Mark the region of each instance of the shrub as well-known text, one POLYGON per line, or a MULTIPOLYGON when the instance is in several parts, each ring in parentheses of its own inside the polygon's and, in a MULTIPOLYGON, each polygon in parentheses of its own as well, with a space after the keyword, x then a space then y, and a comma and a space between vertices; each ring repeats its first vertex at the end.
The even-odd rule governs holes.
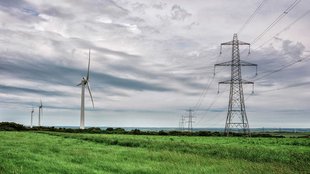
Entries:
POLYGON ((0 130, 5 131, 19 131, 26 130, 28 129, 24 126, 23 125, 12 122, 0 122, 0 130))

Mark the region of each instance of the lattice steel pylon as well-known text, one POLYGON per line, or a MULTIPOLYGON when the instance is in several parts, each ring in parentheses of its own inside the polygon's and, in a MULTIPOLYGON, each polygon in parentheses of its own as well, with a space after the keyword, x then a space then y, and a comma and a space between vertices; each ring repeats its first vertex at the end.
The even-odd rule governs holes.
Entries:
POLYGON ((244 134, 250 135, 249 124, 247 117, 244 99, 243 88, 242 84, 252 84, 254 90, 254 82, 247 81, 242 79, 241 72, 241 66, 256 66, 256 75, 257 73, 257 64, 249 63, 250 62, 241 61, 240 58, 239 45, 249 45, 249 54, 250 52, 250 44, 245 42, 239 41, 237 34, 233 34, 233 40, 225 43, 221 43, 221 48, 220 55, 222 52, 222 45, 232 45, 232 59, 231 61, 215 64, 214 69, 214 75, 216 66, 231 66, 231 79, 229 80, 219 82, 218 85, 223 84, 230 84, 230 91, 228 109, 225 127, 225 134, 228 136, 230 132, 237 130, 242 130, 244 134))
POLYGON ((186 110, 188 111, 188 122, 187 120, 188 126, 188 132, 193 132, 193 121, 194 123, 193 118, 194 118, 193 114, 193 110, 191 109, 186 110))

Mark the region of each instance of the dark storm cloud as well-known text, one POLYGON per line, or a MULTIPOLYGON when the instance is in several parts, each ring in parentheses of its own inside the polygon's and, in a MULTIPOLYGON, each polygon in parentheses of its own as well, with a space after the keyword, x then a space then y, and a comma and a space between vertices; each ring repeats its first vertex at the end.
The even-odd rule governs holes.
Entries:
POLYGON ((1 1, 0 2, 0 10, 4 11, 12 16, 13 16, 21 20, 31 22, 35 22, 43 20, 42 18, 38 17, 39 13, 35 7, 31 4, 25 1, 21 0, 3 0, 1 1))
MULTIPOLYGON (((200 82, 195 82, 195 80, 191 77, 189 76, 195 76, 192 74, 188 73, 189 77, 187 77, 183 75, 174 74, 167 72, 153 72, 149 70, 139 68, 135 66, 122 64, 124 65, 116 64, 110 64, 109 67, 120 72, 127 73, 129 73, 137 76, 138 77, 142 77, 146 79, 156 79, 163 82, 161 82, 161 86, 169 86, 169 84, 165 84, 164 82, 172 82, 180 84, 180 85, 196 89, 201 89, 205 87, 205 84, 200 82)), ((187 93, 188 92, 180 91, 181 92, 187 93)))
POLYGON ((67 93, 56 91, 51 91, 36 89, 22 87, 10 86, 4 85, 0 85, 0 92, 2 93, 18 95, 24 94, 26 93, 37 94, 49 96, 67 96, 67 93))
POLYGON ((69 20, 74 18, 75 17, 74 14, 71 13, 66 11, 66 9, 60 7, 48 6, 50 7, 46 7, 41 10, 41 13, 46 14, 51 16, 56 17, 63 19, 67 19, 69 20))
MULTIPOLYGON (((86 40, 84 40, 80 38, 70 38, 70 42, 73 42, 76 46, 84 48, 88 48, 92 50, 95 50, 102 53, 106 54, 110 54, 115 55, 120 57, 129 58, 139 58, 140 56, 127 53, 126 52, 113 50, 102 47, 99 47, 90 42, 86 40)), ((54 43, 58 43, 60 42, 56 42, 54 43)))
POLYGON ((26 2, 22 0, 1 0, 0 2, 0 6, 6 7, 9 8, 15 8, 20 7, 18 8, 23 7, 29 6, 31 5, 26 2))
POLYGON ((6 100, 2 100, 0 101, 0 105, 8 106, 10 105, 14 105, 25 106, 31 108, 29 107, 39 106, 39 102, 41 101, 36 102, 22 101, 15 99, 11 99, 7 98, 6 100))
MULTIPOLYGON (((86 75, 84 70, 62 65, 58 65, 53 62, 49 61, 43 61, 39 60, 36 62, 26 57, 22 59, 15 60, 11 58, 9 59, 1 58, 0 69, 1 74, 4 74, 8 76, 28 80, 37 81, 50 84, 59 84, 69 86, 73 86, 79 83, 81 76, 86 75)), ((91 79, 94 83, 103 84, 103 86, 108 86, 141 91, 147 90, 152 91, 172 91, 173 89, 165 87, 161 87, 160 85, 144 82, 136 80, 118 77, 108 74, 103 73, 91 72, 91 79)))

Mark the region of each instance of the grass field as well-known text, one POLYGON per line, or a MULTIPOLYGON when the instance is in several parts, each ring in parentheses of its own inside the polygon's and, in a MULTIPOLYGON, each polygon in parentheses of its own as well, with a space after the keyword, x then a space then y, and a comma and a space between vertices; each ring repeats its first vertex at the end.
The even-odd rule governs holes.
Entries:
POLYGON ((310 173, 310 139, 302 138, 252 138, 230 137, 194 137, 125 135, 87 134, 78 134, 47 132, 0 132, 0 173, 6 174, 11 173, 35 174, 40 173, 84 173, 130 173, 134 174, 139 173, 237 173, 310 173))

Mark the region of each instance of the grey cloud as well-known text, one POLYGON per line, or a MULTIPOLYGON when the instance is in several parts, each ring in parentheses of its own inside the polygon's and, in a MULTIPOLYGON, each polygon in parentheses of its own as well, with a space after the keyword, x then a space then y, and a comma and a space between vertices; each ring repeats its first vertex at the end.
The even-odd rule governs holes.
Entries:
MULTIPOLYGON (((227 48, 221 57, 217 58, 220 42, 231 40, 232 30, 238 30, 247 17, 258 4, 251 1, 242 2, 243 11, 236 2, 208 1, 142 1, 137 4, 133 1, 99 0, 60 1, 0 0, 1 20, 3 27, 0 31, 1 39, 0 73, 3 81, 8 80, 15 82, 19 80, 27 81, 27 87, 9 84, 0 86, 0 93, 13 93, 6 96, 7 105, 17 107, 31 106, 32 94, 38 94, 46 98, 46 107, 53 109, 53 113, 62 117, 67 110, 79 110, 80 87, 75 87, 73 92, 67 92, 63 98, 61 93, 53 90, 53 85, 66 89, 70 89, 80 82, 81 77, 86 73, 86 55, 84 64, 78 66, 74 59, 77 55, 83 57, 85 48, 93 50, 94 70, 91 70, 90 84, 99 108, 93 115, 103 115, 105 119, 115 120, 114 115, 131 124, 133 120, 125 119, 123 112, 129 115, 142 105, 145 111, 141 115, 134 113, 134 118, 141 120, 150 113, 159 112, 150 117, 151 123, 140 123, 147 126, 154 126, 152 121, 160 118, 174 127, 179 114, 172 112, 166 115, 160 113, 163 108, 170 108, 177 112, 196 103, 199 96, 213 76, 213 66, 215 62, 227 61, 231 59, 231 49, 227 48), (133 33, 130 27, 137 27, 141 33, 133 33), (163 100, 157 103, 159 96, 168 96, 163 100), (128 104, 134 107, 127 110, 128 104), (37 89, 35 84, 40 84, 37 89)), ((309 73, 309 62, 302 62, 256 81, 255 88, 258 92, 254 101, 248 100, 251 111, 264 106, 269 111, 292 107, 307 108, 309 73), (269 104, 281 100, 281 95, 285 95, 289 100, 270 108, 269 104), (287 89, 267 94, 263 97, 265 90, 287 89)), ((243 60, 259 64, 259 77, 278 69, 291 62, 296 61, 299 56, 304 57, 309 45, 309 39, 301 34, 309 28, 307 21, 301 20, 295 25, 286 30, 276 39, 272 39, 270 45, 256 50, 248 57, 242 54, 243 60)), ((286 2, 268 2, 247 27, 241 35, 240 40, 249 41, 262 31, 265 26, 287 6, 286 2), (277 10, 272 7, 278 5, 277 10)), ((216 97, 217 82, 229 78, 230 70, 228 66, 223 70, 217 68, 217 74, 206 96, 201 108, 208 104, 216 97)), ((285 20, 293 20, 294 16, 299 16, 310 3, 303 1, 285 20)), ((255 80, 255 69, 245 67, 242 74, 244 79, 255 80)), ((227 102, 227 96, 219 99, 219 103, 214 108, 225 109, 227 102)), ((6 111, 13 117, 25 111, 20 111, 15 115, 9 113, 14 111, 6 111)), ((101 122, 96 117, 90 124, 101 122)), ((288 118, 290 114, 283 112, 281 116, 288 118)), ((50 124, 60 124, 54 120, 50 119, 50 124)), ((245 87, 245 93, 249 91, 250 87, 245 87)), ((77 115, 77 111, 72 111, 72 115, 77 115)), ((265 114, 273 118, 274 114, 265 114)), ((299 117, 307 118, 307 114, 299 117)), ((6 105, 2 99, 1 104, 6 105)), ((217 112, 212 108, 208 110, 217 112)))
MULTIPOLYGON (((120 72, 129 73, 138 77, 143 77, 141 78, 156 80, 160 81, 161 86, 169 86, 176 83, 182 85, 180 86, 184 86, 196 89, 201 89, 206 86, 205 85, 205 84, 200 82, 196 82, 191 77, 187 77, 191 75, 192 74, 187 74, 187 76, 175 74, 170 73, 169 71, 173 71, 174 70, 169 70, 166 72, 151 71, 149 70, 137 68, 137 66, 133 66, 129 64, 121 64, 123 65, 117 64, 110 64, 109 67, 120 72), (166 83, 169 82, 169 84, 166 83)), ((181 92, 187 93, 186 91, 178 90, 181 92)))
POLYGON ((136 90, 141 91, 147 90, 152 91, 163 91, 161 92, 168 91, 173 91, 174 89, 166 87, 162 87, 161 85, 154 84, 143 82, 136 80, 128 79, 117 77, 107 74, 98 73, 94 73, 93 75, 97 82, 99 81, 103 83, 104 84, 111 85, 116 87, 120 87, 120 88, 136 90))
POLYGON ((43 21, 44 19, 43 20, 40 16, 39 18, 39 13, 35 6, 25 1, 20 0, 11 0, 13 1, 7 0, 3 0, 5 1, 0 1, 0 10, 4 11, 14 17, 22 21, 33 22, 43 21))
MULTIPOLYGON (((85 75, 85 70, 68 67, 62 65, 58 65, 52 62, 48 61, 39 61, 35 62, 24 57, 23 59, 19 60, 15 60, 10 59, 9 61, 2 58, 0 66, 0 72, 7 75, 11 77, 16 77, 24 79, 43 82, 51 84, 60 84, 69 86, 73 86, 77 84, 82 75, 85 75)), ((174 90, 166 87, 162 87, 156 84, 149 83, 136 80, 123 78, 103 73, 91 72, 92 80, 96 83, 104 84, 104 86, 112 86, 121 88, 141 91, 145 90, 156 91, 169 91, 174 90)))
POLYGON ((24 7, 28 7, 31 5, 29 4, 23 0, 1 0, 0 2, 0 6, 11 8, 15 8, 17 7, 19 8, 24 7))
POLYGON ((71 42, 72 42, 78 47, 87 48, 98 51, 105 54, 110 54, 125 58, 139 58, 139 56, 137 55, 130 54, 125 52, 113 50, 102 47, 99 47, 86 40, 79 38, 70 38, 71 42))
POLYGON ((46 14, 50 16, 61 18, 62 20, 67 19, 74 19, 75 15, 71 13, 66 10, 66 9, 59 7, 49 6, 51 7, 44 7, 41 11, 41 13, 46 14))
POLYGON ((159 2, 160 3, 153 4, 153 6, 152 7, 156 9, 162 10, 163 9, 167 6, 167 3, 159 2))
POLYGON ((96 13, 103 14, 107 14, 112 17, 116 18, 127 15, 129 12, 128 10, 123 7, 119 5, 115 1, 111 0, 93 1, 84 0, 79 3, 80 5, 79 7, 84 11, 87 13, 92 13, 90 14, 96 13))
POLYGON ((297 58, 300 56, 301 56, 305 49, 305 46, 301 43, 299 42, 295 44, 291 41, 287 40, 284 40, 282 44, 283 49, 285 53, 290 54, 288 55, 293 56, 297 58))
POLYGON ((39 94, 49 96, 67 96, 68 94, 63 92, 55 91, 51 91, 36 89, 22 87, 10 86, 4 85, 0 85, 0 91, 1 93, 5 93, 9 94, 11 93, 17 95, 25 94, 26 93, 39 94))
POLYGON ((136 2, 137 3, 133 3, 132 6, 132 7, 134 11, 138 11, 144 14, 145 13, 145 9, 148 7, 144 4, 140 3, 136 2))
POLYGON ((186 19, 186 18, 191 16, 191 14, 186 11, 186 10, 182 8, 178 5, 173 5, 173 7, 171 9, 171 15, 172 19, 177 20, 182 20, 182 21, 186 19))

